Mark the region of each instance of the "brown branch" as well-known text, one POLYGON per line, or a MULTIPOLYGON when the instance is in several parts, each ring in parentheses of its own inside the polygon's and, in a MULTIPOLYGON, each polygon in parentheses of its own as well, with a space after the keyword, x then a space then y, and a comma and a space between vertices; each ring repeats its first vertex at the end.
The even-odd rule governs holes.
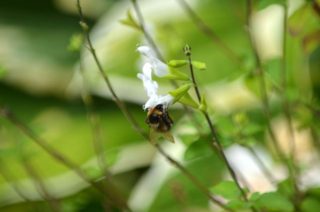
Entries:
POLYGON ((57 212, 62 211, 60 205, 59 201, 53 196, 50 193, 47 188, 45 184, 34 168, 29 162, 27 158, 23 157, 21 161, 21 163, 24 168, 30 177, 39 193, 42 198, 48 202, 52 210, 57 212))
POLYGON ((7 183, 7 184, 11 186, 12 188, 20 198, 26 202, 30 202, 29 196, 28 198, 26 194, 24 194, 23 190, 17 182, 11 182, 11 180, 12 180, 10 176, 11 174, 9 170, 5 167, 5 163, 3 162, 1 158, 0 159, 0 174, 7 183))
MULTIPOLYGON (((227 167, 228 170, 230 174, 237 186, 242 195, 243 199, 248 202, 248 199, 246 194, 244 190, 241 186, 235 172, 232 167, 225 154, 220 141, 219 140, 216 130, 210 118, 208 113, 206 111, 202 111, 204 115, 211 132, 212 138, 212 144, 211 142, 212 147, 216 149, 219 154, 227 167)), ((190 73, 194 87, 195 93, 200 104, 201 102, 201 97, 197 82, 194 75, 194 71, 192 63, 191 54, 191 49, 187 44, 185 48, 184 47, 184 52, 188 60, 190 73)), ((253 212, 254 211, 256 209, 252 208, 253 212)))
MULTIPOLYGON (((271 139, 274 148, 277 154, 280 159, 286 166, 290 177, 293 183, 293 187, 295 188, 296 193, 298 193, 297 180, 295 174, 295 172, 291 167, 290 161, 287 160, 286 157, 281 150, 279 143, 272 128, 271 123, 271 115, 270 111, 269 98, 267 92, 266 83, 264 73, 264 69, 263 71, 261 60, 258 53, 253 37, 250 30, 250 20, 252 13, 253 10, 252 5, 252 0, 247 0, 246 9, 247 9, 246 18, 246 28, 247 26, 249 40, 254 54, 257 71, 257 73, 259 76, 260 84, 259 82, 262 99, 263 107, 264 114, 267 122, 267 129, 271 139)), ((283 63, 282 66, 285 68, 283 63)))
MULTIPOLYGON (((79 67, 83 80, 83 87, 84 87, 82 95, 82 99, 86 108, 88 118, 91 128, 93 139, 92 137, 93 148, 97 158, 99 167, 104 176, 103 187, 108 196, 124 208, 128 208, 126 201, 121 192, 117 187, 114 182, 113 176, 110 172, 106 163, 106 157, 104 153, 104 148, 101 131, 101 127, 99 119, 99 115, 95 112, 92 100, 92 96, 88 93, 88 86, 85 80, 82 58, 80 53, 80 58, 79 67)), ((106 204, 103 205, 106 207, 108 206, 108 201, 106 198, 106 204)))
MULTIPOLYGON (((91 180, 89 176, 80 168, 72 161, 63 155, 44 140, 36 135, 31 128, 30 128, 16 117, 15 114, 8 109, 0 106, 0 116, 6 119, 10 122, 17 128, 25 135, 28 137, 46 152, 53 158, 60 163, 73 171, 84 181, 90 185, 95 189, 104 195, 107 196, 107 194, 105 193, 103 188, 95 182, 91 180)), ((112 204, 111 202, 108 203, 112 204)))
POLYGON ((160 154, 166 158, 169 163, 170 163, 182 172, 192 183, 214 203, 220 206, 228 211, 233 211, 222 202, 213 196, 211 196, 210 192, 206 187, 202 185, 200 181, 178 162, 171 157, 157 144, 151 142, 149 137, 140 126, 131 114, 124 103, 118 98, 110 82, 108 77, 104 71, 96 54, 91 41, 90 36, 88 32, 88 27, 84 20, 82 9, 80 4, 80 0, 77 0, 77 5, 81 21, 80 22, 80 26, 81 24, 83 31, 84 29, 85 36, 89 46, 89 50, 94 58, 99 70, 103 77, 106 83, 108 88, 110 91, 115 102, 124 115, 128 117, 128 121, 132 124, 137 132, 158 150, 160 154))

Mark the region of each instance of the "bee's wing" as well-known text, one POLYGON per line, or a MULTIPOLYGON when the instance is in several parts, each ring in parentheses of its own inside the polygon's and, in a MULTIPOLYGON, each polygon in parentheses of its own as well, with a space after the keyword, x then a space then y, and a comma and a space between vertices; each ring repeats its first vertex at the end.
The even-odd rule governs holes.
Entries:
POLYGON ((163 137, 170 142, 175 143, 174 137, 173 136, 171 132, 170 131, 162 133, 163 137))
POLYGON ((156 144, 158 139, 160 138, 158 137, 162 137, 166 140, 170 142, 175 143, 174 137, 173 136, 171 132, 170 131, 166 132, 162 132, 160 133, 155 130, 156 129, 150 128, 150 129, 149 135, 150 141, 152 144, 156 144))

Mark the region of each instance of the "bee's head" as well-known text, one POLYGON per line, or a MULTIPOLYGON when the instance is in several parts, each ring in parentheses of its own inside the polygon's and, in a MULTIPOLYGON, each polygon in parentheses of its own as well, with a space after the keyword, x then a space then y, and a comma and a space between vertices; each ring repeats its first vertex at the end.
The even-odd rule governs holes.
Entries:
POLYGON ((164 106, 163 108, 163 104, 160 104, 156 105, 155 109, 160 111, 163 112, 164 106))

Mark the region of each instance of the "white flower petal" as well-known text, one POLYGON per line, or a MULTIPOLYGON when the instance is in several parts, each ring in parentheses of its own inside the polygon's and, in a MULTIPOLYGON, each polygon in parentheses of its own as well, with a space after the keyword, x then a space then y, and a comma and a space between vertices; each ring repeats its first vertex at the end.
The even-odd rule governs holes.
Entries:
POLYGON ((151 69, 151 65, 147 63, 147 64, 144 65, 143 69, 143 73, 139 73, 138 72, 137 77, 143 81, 144 88, 146 91, 149 98, 151 98, 153 96, 157 95, 158 87, 158 86, 157 82, 152 80, 152 76, 151 74, 152 70, 151 69))
POLYGON ((162 104, 166 107, 167 107, 172 104, 172 103, 174 99, 174 97, 169 94, 168 94, 164 96, 160 96, 158 99, 158 104, 162 104))
POLYGON ((143 55, 148 58, 153 57, 155 57, 155 54, 151 48, 147 46, 139 46, 137 49, 137 51, 143 55))
POLYGON ((154 65, 154 72, 156 76, 161 77, 165 76, 169 74, 169 70, 167 65, 159 60, 157 58, 157 60, 154 65))
POLYGON ((142 73, 137 73, 137 77, 142 80, 144 88, 149 98, 145 104, 144 105, 144 109, 146 109, 154 107, 160 104, 164 105, 164 107, 168 107, 173 102, 174 98, 170 95, 169 94, 165 95, 158 95, 158 84, 157 82, 152 80, 152 73, 159 77, 162 77, 168 74, 169 72, 168 66, 157 58, 151 48, 147 46, 141 46, 137 48, 138 53, 139 52, 144 56, 145 56, 148 62, 144 64, 142 71, 142 73))
POLYGON ((168 74, 169 73, 168 66, 157 58, 154 52, 150 47, 146 46, 141 46, 137 48, 137 51, 147 58, 147 63, 148 63, 152 66, 152 70, 153 70, 155 75, 159 77, 162 77, 168 74))

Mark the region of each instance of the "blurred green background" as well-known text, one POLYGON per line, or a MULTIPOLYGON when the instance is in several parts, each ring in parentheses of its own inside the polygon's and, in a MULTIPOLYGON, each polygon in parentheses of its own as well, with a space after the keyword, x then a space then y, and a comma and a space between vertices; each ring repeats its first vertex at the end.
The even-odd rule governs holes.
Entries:
MULTIPOLYGON (((86 108, 81 98, 83 87, 79 70, 79 60, 80 56, 75 39, 81 33, 75 0, 0 0, 0 104, 9 108, 25 123, 47 142, 84 169, 93 178, 97 179, 102 176, 92 142, 94 136, 92 132, 86 108)), ((167 61, 171 59, 184 59, 182 48, 187 42, 192 48, 193 59, 206 62, 208 70, 197 73, 196 77, 208 97, 208 102, 217 117, 235 113, 244 110, 252 113, 257 122, 261 122, 261 113, 256 111, 258 107, 258 99, 255 95, 256 88, 241 82, 250 72, 254 60, 244 25, 245 21, 245 1, 222 1, 214 0, 190 1, 190 5, 216 33, 240 58, 241 64, 233 63, 213 41, 198 30, 176 0, 164 1, 139 1, 149 30, 159 46, 167 61)), ((101 196, 71 171, 51 157, 8 121, 0 118, 0 211, 50 211, 48 203, 42 199, 31 177, 23 165, 22 160, 27 160, 41 177, 49 192, 58 199, 63 211, 102 211, 101 196), (24 202, 11 186, 18 186, 30 201, 24 202)), ((92 27, 91 35, 98 55, 120 98, 127 102, 130 110, 143 126, 148 127, 144 124, 145 114, 141 107, 146 99, 141 82, 135 77, 141 66, 141 60, 136 50, 136 46, 147 43, 141 33, 120 23, 129 9, 133 11, 130 1, 124 0, 83 0, 82 2, 88 24, 92 27)), ((127 199, 132 194, 132 190, 146 173, 154 166, 156 153, 152 146, 136 133, 112 100, 88 51, 81 49, 86 86, 93 97, 93 106, 100 119, 102 141, 107 163, 116 177, 116 183, 127 199)), ((315 41, 315 45, 306 50, 302 41, 305 35, 319 28, 319 19, 311 18, 303 21, 309 24, 301 26, 293 21, 290 29, 298 31, 297 35, 288 37, 290 81, 295 97, 302 94, 306 96, 318 95, 319 81, 311 82, 308 67, 315 76, 319 76, 319 40, 315 41)), ((162 179, 164 183, 149 207, 149 211, 206 211, 208 203, 206 198, 183 176, 177 172, 170 172, 169 177, 162 179)), ((195 158, 185 161, 186 166, 207 186, 211 186, 221 179, 225 166, 210 152, 195 158)), ((264 59, 264 65, 273 79, 279 78, 279 54, 273 53, 264 59)), ((174 107, 171 112, 176 124, 174 130, 178 134, 186 135, 183 130, 188 127, 180 107, 174 107)), ((163 92, 170 90, 170 84, 164 82, 160 85, 163 92)), ((191 134, 184 139, 184 144, 189 146, 188 139, 193 139, 191 134)), ((296 9, 303 5, 303 1, 296 1, 296 9)))

